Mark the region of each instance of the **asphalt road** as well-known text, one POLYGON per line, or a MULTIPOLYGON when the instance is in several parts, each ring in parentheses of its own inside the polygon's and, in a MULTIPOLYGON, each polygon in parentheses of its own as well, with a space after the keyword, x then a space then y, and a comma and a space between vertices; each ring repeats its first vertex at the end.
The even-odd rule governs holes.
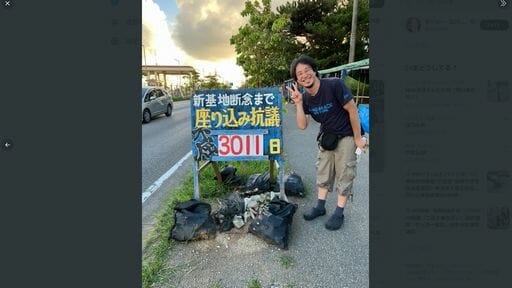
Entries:
POLYGON ((329 231, 325 229, 324 224, 336 206, 336 195, 332 192, 328 197, 326 207, 329 214, 306 223, 301 215, 316 201, 315 174, 315 165, 317 154, 315 140, 319 125, 312 121, 307 129, 303 131, 296 128, 294 105, 286 105, 288 112, 284 116, 283 128, 285 160, 293 170, 302 176, 309 192, 306 198, 289 197, 291 202, 299 205, 293 221, 288 251, 284 251, 259 239, 253 235, 232 229, 229 233, 217 233, 217 237, 213 240, 179 243, 171 252, 167 278, 160 287, 216 287, 246 287, 249 279, 258 279, 264 287, 313 287, 360 288, 369 287, 369 216, 368 212, 369 164, 368 153, 364 154, 357 168, 357 175, 354 185, 354 202, 349 201, 345 210, 345 224, 339 231, 329 231), (283 259, 287 259, 291 267, 282 264, 283 259))
POLYGON ((179 102, 174 102, 174 108, 171 118, 164 115, 159 116, 146 124, 142 124, 142 193, 149 190, 153 193, 143 202, 142 215, 142 233, 143 239, 154 221, 154 217, 162 207, 163 202, 167 198, 171 188, 179 185, 187 173, 192 170, 192 157, 188 157, 178 169, 169 177, 165 179, 157 189, 154 183, 158 180, 186 155, 191 151, 190 101, 181 101, 179 102))

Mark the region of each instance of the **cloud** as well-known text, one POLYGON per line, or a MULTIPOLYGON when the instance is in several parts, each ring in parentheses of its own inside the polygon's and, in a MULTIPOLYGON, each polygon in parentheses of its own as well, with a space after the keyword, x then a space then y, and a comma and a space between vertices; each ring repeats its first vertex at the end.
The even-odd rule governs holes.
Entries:
POLYGON ((176 65, 177 61, 183 61, 182 59, 186 58, 186 53, 184 52, 176 46, 172 39, 172 35, 169 29, 167 18, 165 14, 158 5, 151 0, 142 0, 142 44, 144 45, 143 56, 146 58, 142 60, 142 64, 146 63, 149 65, 159 64, 157 65, 176 65))
MULTIPOLYGON (((164 12, 153 0, 143 0, 142 5, 142 31, 143 57, 142 64, 146 63, 149 65, 176 65, 176 64, 193 66, 202 76, 218 74, 221 81, 226 82, 232 82, 236 88, 242 83, 244 78, 242 68, 236 65, 234 54, 229 58, 215 61, 211 61, 203 59, 197 59, 178 47, 172 37, 173 27, 177 24, 169 20, 164 12)), ((168 82, 180 83, 175 76, 168 76, 168 82)), ((215 11, 217 7, 206 7, 204 17, 208 17, 208 9, 215 11)), ((224 46, 230 46, 229 43, 224 46)))
MULTIPOLYGON (((218 60, 234 58, 236 56, 234 48, 229 41, 232 35, 238 33, 238 28, 247 21, 240 14, 245 6, 245 1, 241 0, 177 0, 177 5, 180 11, 176 17, 176 24, 174 28, 173 35, 176 44, 194 58, 205 60, 218 60)), ((276 7, 288 2, 287 0, 274 0, 271 4, 275 11, 276 7)))
POLYGON ((189 55, 197 59, 206 60, 216 60, 227 59, 235 57, 235 52, 234 48, 229 41, 232 35, 237 33, 238 29, 243 24, 243 19, 240 13, 244 7, 244 1, 238 0, 177 0, 177 5, 180 10, 176 17, 176 23, 173 33, 174 39, 180 48, 188 52, 189 55))
POLYGON ((233 88, 239 87, 244 81, 243 70, 240 66, 236 65, 236 60, 234 58, 226 60, 218 61, 212 62, 214 61, 196 60, 192 61, 192 64, 200 74, 204 77, 204 76, 217 74, 221 82, 233 83, 233 88))

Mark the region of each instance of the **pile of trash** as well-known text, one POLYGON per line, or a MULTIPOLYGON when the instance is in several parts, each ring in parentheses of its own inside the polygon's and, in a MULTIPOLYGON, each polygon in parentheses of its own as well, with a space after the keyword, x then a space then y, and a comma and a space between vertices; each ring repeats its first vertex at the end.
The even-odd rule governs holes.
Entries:
MULTIPOLYGON (((249 222, 248 232, 253 234, 272 244, 284 249, 288 249, 288 239, 294 214, 298 206, 279 198, 279 185, 274 185, 274 191, 270 191, 271 187, 269 172, 260 174, 254 174, 249 177, 242 191, 235 191, 222 201, 218 210, 211 214, 211 205, 195 200, 179 203, 175 206, 176 216, 176 222, 171 230, 170 238, 181 241, 208 239, 214 238, 217 227, 220 232, 225 232, 234 228, 241 229, 249 222), (191 215, 196 213, 200 215, 191 215)), ((304 186, 300 175, 293 173, 285 178, 285 195, 290 196, 304 197, 304 186)), ((235 175, 237 169, 228 165, 221 170, 222 181, 226 184, 241 185, 241 178, 235 175)))
POLYGON ((278 198, 273 198, 268 206, 268 213, 262 213, 256 217, 249 227, 249 232, 261 238, 270 243, 278 246, 283 249, 288 249, 288 240, 294 213, 298 207, 296 204, 292 204, 278 198))
POLYGON ((210 204, 202 202, 193 199, 188 201, 178 203, 175 207, 175 224, 171 230, 170 238, 180 241, 199 240, 205 240, 215 238, 216 228, 215 224, 211 216, 211 208, 210 204))

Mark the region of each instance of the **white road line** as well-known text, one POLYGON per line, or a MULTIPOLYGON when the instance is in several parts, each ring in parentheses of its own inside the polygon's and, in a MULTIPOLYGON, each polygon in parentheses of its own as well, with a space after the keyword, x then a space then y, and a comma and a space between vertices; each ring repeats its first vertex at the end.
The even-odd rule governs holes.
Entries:
POLYGON ((169 178, 183 163, 186 160, 192 155, 192 151, 190 151, 172 167, 158 179, 149 187, 142 193, 142 203, 143 203, 161 186, 165 180, 169 178))

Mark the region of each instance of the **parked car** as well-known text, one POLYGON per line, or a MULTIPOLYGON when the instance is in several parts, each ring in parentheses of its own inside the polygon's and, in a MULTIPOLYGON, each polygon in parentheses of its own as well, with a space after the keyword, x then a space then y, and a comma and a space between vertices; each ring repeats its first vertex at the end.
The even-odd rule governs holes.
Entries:
POLYGON ((146 123, 150 122, 152 118, 157 116, 161 114, 165 114, 168 118, 172 115, 173 103, 172 96, 162 88, 154 87, 142 87, 142 122, 146 123))

